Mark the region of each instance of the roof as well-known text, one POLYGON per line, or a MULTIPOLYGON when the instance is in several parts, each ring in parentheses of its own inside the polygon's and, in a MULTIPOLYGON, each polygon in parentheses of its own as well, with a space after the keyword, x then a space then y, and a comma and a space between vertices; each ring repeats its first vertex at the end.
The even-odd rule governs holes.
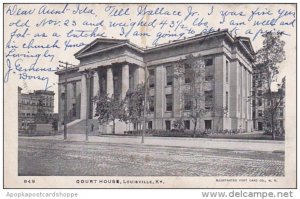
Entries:
POLYGON ((80 57, 88 55, 90 53, 94 53, 101 50, 107 50, 118 47, 124 46, 128 46, 128 47, 140 52, 143 53, 143 49, 132 43, 128 40, 120 39, 114 39, 102 38, 98 38, 96 39, 74 54, 75 58, 80 58, 80 57))
MULTIPOLYGON (((221 36, 225 36, 229 41, 238 45, 246 52, 251 59, 253 59, 254 53, 253 47, 249 38, 247 37, 234 37, 229 33, 227 29, 221 30, 211 32, 207 34, 197 34, 191 37, 173 41, 148 48, 142 48, 132 43, 127 39, 118 39, 98 38, 93 41, 74 54, 75 58, 79 59, 93 54, 102 52, 122 47, 127 47, 132 49, 140 53, 145 53, 157 51, 168 48, 175 47, 189 43, 192 43, 199 40, 204 40, 210 38, 221 36)), ((61 74, 60 71, 55 74, 61 74)), ((75 67, 74 71, 77 68, 75 67)))

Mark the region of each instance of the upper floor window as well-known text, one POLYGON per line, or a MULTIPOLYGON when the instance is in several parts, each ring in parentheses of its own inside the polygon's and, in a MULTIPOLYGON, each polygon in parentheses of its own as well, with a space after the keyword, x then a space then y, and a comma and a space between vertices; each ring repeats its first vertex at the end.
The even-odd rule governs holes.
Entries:
POLYGON ((189 96, 188 95, 184 95, 184 110, 191 110, 192 101, 191 100, 189 96))
POLYGON ((258 110, 258 116, 261 117, 263 116, 263 114, 262 110, 258 110))
POLYGON ((205 81, 209 81, 213 79, 213 59, 211 58, 207 59, 205 59, 205 81))
POLYGON ((150 70, 149 71, 149 87, 152 88, 155 86, 155 71, 156 70, 152 69, 150 70))
POLYGON ((148 107, 150 112, 154 112, 154 96, 149 96, 148 99, 148 107))
POLYGON ((262 86, 262 80, 258 80, 258 87, 261 88, 262 86))
POLYGON ((226 109, 228 109, 229 105, 229 98, 228 100, 229 96, 228 92, 226 92, 226 109))
POLYGON ((262 106, 262 99, 258 99, 258 106, 262 106))
POLYGON ((226 69, 225 67, 226 73, 226 83, 228 83, 229 79, 229 62, 230 61, 226 60, 226 67, 225 65, 226 69))
POLYGON ((168 94, 167 96, 166 94, 166 111, 172 111, 173 109, 173 95, 172 94, 168 94))
POLYGON ((186 64, 184 68, 185 74, 184 72, 185 83, 190 83, 191 82, 192 70, 191 66, 186 64))
POLYGON ((72 83, 73 92, 72 95, 73 93, 73 98, 76 98, 76 90, 77 90, 76 86, 76 82, 74 83, 72 83))
POLYGON ((166 85, 169 86, 173 85, 173 67, 171 66, 167 66, 166 69, 166 85))
POLYGON ((257 96, 258 94, 258 96, 262 96, 263 92, 262 94, 262 90, 258 90, 257 96))
POLYGON ((210 109, 212 107, 213 101, 213 91, 212 90, 208 91, 205 91, 204 95, 205 93, 205 107, 206 109, 210 109))

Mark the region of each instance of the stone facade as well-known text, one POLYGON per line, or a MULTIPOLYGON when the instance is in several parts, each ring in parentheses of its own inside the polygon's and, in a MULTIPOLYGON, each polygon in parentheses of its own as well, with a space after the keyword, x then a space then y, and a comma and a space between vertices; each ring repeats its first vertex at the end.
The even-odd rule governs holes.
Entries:
POLYGON ((252 131, 252 115, 251 104, 248 99, 251 95, 253 50, 249 39, 240 37, 234 38, 226 30, 216 32, 206 35, 199 35, 189 38, 175 41, 149 48, 141 48, 131 43, 127 40, 107 39, 97 39, 74 55, 80 62, 79 66, 66 71, 58 71, 59 79, 59 117, 61 122, 63 120, 64 81, 67 81, 68 94, 67 101, 73 103, 68 103, 68 114, 73 109, 80 110, 68 118, 68 122, 78 119, 94 118, 95 108, 91 100, 92 96, 103 93, 123 98, 128 89, 133 89, 139 83, 145 82, 145 68, 147 68, 149 76, 149 97, 153 102, 151 110, 147 115, 147 127, 154 129, 172 129, 172 123, 179 118, 183 119, 187 128, 192 128, 192 123, 189 117, 189 111, 184 111, 181 100, 182 90, 187 84, 183 81, 170 76, 176 62, 186 59, 186 56, 191 54, 203 56, 210 69, 208 78, 204 80, 204 91, 210 94, 211 104, 216 107, 221 107, 216 109, 199 120, 198 124, 200 129, 208 129, 221 130, 228 129, 252 131), (90 70, 94 71, 93 76, 87 75, 90 70), (76 85, 76 89, 72 89, 72 85, 76 85), (224 114, 223 107, 228 111, 224 114), (72 93, 76 90, 76 94, 72 93))

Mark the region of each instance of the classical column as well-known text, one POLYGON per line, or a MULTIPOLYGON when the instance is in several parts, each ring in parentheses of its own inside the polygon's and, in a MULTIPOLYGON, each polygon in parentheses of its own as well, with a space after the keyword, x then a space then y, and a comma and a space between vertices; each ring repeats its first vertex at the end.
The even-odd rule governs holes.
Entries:
POLYGON ((84 74, 82 74, 81 79, 81 101, 80 118, 82 119, 86 119, 86 115, 87 101, 87 87, 86 80, 87 82, 86 75, 84 74))
POLYGON ((113 72, 111 67, 108 67, 107 70, 107 80, 106 78, 107 84, 106 82, 107 88, 107 93, 110 98, 114 93, 113 77, 113 72))
POLYGON ((126 64, 122 66, 122 99, 124 99, 129 88, 129 66, 130 65, 126 64))
MULTIPOLYGON (((99 75, 98 71, 96 71, 94 72, 93 81, 93 97, 94 97, 98 96, 100 92, 99 75)), ((96 113, 96 105, 97 104, 93 103, 93 118, 95 117, 96 113)))
POLYGON ((143 83, 145 78, 145 72, 144 68, 140 67, 136 68, 134 75, 134 81, 135 85, 143 83))

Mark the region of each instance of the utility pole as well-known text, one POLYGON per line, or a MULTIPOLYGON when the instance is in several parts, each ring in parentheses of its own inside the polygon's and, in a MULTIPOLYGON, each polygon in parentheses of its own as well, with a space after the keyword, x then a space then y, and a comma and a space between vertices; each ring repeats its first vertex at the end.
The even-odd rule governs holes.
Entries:
POLYGON ((65 92, 64 107, 64 140, 67 140, 67 93, 68 95, 67 90, 67 75, 68 65, 71 66, 76 66, 67 62, 58 61, 60 62, 58 63, 62 63, 58 66, 61 67, 62 67, 65 72, 64 83, 65 92), (61 64, 65 64, 66 65, 61 65, 61 64))
POLYGON ((142 145, 144 143, 144 139, 146 128, 146 120, 147 104, 147 97, 148 81, 148 75, 147 62, 145 65, 145 70, 144 75, 145 73, 144 93, 144 108, 143 113, 144 111, 143 116, 144 114, 143 120, 143 124, 142 137, 141 141, 142 145))

